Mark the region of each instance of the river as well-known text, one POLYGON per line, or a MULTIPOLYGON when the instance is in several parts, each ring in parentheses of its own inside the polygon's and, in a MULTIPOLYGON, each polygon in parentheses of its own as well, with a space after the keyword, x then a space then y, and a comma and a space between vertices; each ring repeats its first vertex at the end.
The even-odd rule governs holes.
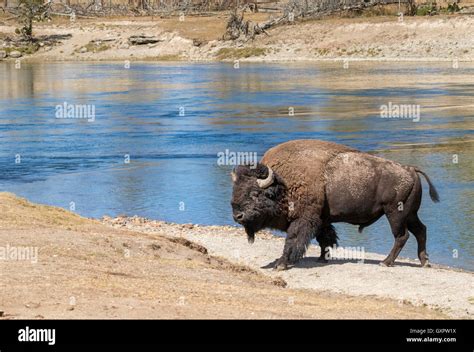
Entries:
MULTIPOLYGON (((261 157, 268 148, 291 139, 313 138, 333 141, 400 162, 418 166, 430 176, 440 193, 441 203, 432 204, 423 179, 424 197, 419 216, 428 228, 428 251, 433 262, 474 270, 473 195, 474 64, 459 63, 459 67, 453 68, 450 63, 372 63, 352 62, 345 68, 341 62, 275 64, 241 62, 238 69, 231 63, 131 63, 129 69, 122 63, 23 63, 19 69, 7 62, 0 64, 0 190, 13 192, 32 201, 62 207, 88 217, 136 215, 173 222, 223 225, 233 223, 230 205, 232 165, 219 165, 217 153, 249 152, 261 157), (88 118, 58 118, 58 111, 71 105, 91 108, 94 114, 88 118), (419 107, 420 115, 382 118, 381 109, 402 106, 419 107)), ((386 219, 382 218, 359 235, 355 226, 336 224, 342 246, 363 246, 365 250, 387 254, 394 241, 386 219)), ((416 243, 412 235, 400 256, 416 258, 416 243)))

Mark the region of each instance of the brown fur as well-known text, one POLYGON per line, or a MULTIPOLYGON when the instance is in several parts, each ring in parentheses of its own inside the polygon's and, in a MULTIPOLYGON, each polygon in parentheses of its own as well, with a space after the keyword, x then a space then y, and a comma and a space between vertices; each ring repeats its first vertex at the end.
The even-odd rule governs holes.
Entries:
POLYGON ((261 163, 272 168, 284 181, 287 188, 287 197, 288 203, 293 202, 294 210, 290 212, 290 217, 294 214, 301 214, 305 212, 317 213, 317 210, 322 209, 325 199, 325 169, 328 162, 338 154, 346 152, 358 152, 350 147, 330 142, 318 140, 295 140, 280 144, 268 150, 262 158, 261 163), (313 211, 307 208, 313 208, 313 211))
POLYGON ((426 265, 428 257, 426 253, 426 228, 417 215, 421 200, 422 191, 419 173, 425 176, 428 183, 432 200, 436 202, 439 198, 435 188, 426 174, 413 166, 405 166, 395 162, 358 151, 349 147, 319 140, 296 140, 281 144, 267 151, 254 170, 248 166, 239 166, 235 170, 232 204, 234 219, 245 227, 250 242, 253 242, 255 233, 264 228, 272 228, 287 232, 287 236, 282 256, 275 263, 276 268, 286 268, 288 264, 294 264, 303 256, 312 238, 316 238, 322 248, 320 260, 326 260, 327 248, 337 244, 337 235, 331 223, 342 222, 358 225, 360 230, 376 221, 383 215, 387 216, 395 241, 394 247, 383 263, 391 266, 408 239, 408 230, 414 234, 418 242, 418 253, 422 265, 426 265), (262 179, 271 182, 261 186, 262 179), (268 168, 273 170, 273 179, 268 168))

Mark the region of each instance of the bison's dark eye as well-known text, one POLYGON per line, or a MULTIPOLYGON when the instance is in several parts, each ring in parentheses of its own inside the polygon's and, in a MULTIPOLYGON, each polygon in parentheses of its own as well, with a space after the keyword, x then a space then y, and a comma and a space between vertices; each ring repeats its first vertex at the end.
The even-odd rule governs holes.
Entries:
POLYGON ((265 196, 270 199, 274 199, 275 197, 275 193, 273 189, 269 189, 265 191, 265 196))

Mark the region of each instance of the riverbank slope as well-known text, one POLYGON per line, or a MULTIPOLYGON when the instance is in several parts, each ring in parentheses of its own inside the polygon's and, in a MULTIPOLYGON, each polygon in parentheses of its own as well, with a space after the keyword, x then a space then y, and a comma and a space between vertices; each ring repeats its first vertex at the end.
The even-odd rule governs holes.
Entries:
POLYGON ((324 265, 316 265, 312 258, 315 254, 313 248, 300 267, 284 272, 275 272, 265 267, 281 250, 283 240, 264 233, 258 237, 255 246, 248 246, 242 229, 232 227, 180 225, 135 218, 106 218, 101 222, 84 218, 62 209, 32 203, 8 193, 0 193, 0 241, 3 257, 0 261, 2 288, 0 295, 1 319, 42 318, 241 318, 297 318, 340 319, 400 318, 431 319, 455 317, 472 318, 472 273, 436 268, 425 269, 405 261, 394 268, 383 268, 376 263, 377 255, 369 254, 364 264, 346 262, 324 265), (31 255, 37 248, 37 255, 18 261, 14 254, 29 247, 31 255), (395 284, 397 292, 390 292, 395 284), (412 301, 417 296, 420 302, 412 301))
MULTIPOLYGON (((267 35, 261 35, 252 40, 234 42, 221 40, 224 33, 228 14, 223 12, 208 16, 186 16, 182 22, 176 18, 113 18, 79 19, 73 22, 66 18, 55 18, 51 23, 36 23, 35 34, 39 41, 40 49, 33 54, 22 53, 22 58, 41 62, 48 61, 101 61, 120 60, 137 61, 141 60, 192 61, 232 61, 237 59, 244 61, 292 61, 337 60, 442 61, 474 61, 474 36, 468 35, 474 27, 474 15, 448 15, 413 17, 406 17, 400 22, 396 16, 385 16, 346 18, 329 18, 299 22, 270 29, 267 35), (140 45, 131 45, 130 37, 138 35, 153 37, 156 42, 140 45)), ((15 36, 16 23, 5 16, 0 18, 0 51, 2 44, 8 55, 13 49, 6 47, 15 36)), ((246 14, 246 18, 259 23, 269 20, 269 14, 246 14)))

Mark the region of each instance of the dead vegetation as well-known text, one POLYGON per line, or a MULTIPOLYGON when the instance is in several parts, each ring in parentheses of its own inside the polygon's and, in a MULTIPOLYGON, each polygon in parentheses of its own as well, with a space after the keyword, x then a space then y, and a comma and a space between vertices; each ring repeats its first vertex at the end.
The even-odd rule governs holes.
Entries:
MULTIPOLYGON (((273 18, 261 23, 256 23, 250 20, 244 19, 244 15, 249 9, 248 3, 239 9, 235 7, 229 16, 223 40, 254 39, 257 35, 264 34, 268 35, 267 30, 273 27, 285 24, 293 24, 295 21, 320 18, 327 16, 337 15, 342 16, 352 13, 361 14, 365 11, 375 8, 379 11, 385 6, 392 4, 399 3, 399 0, 375 0, 371 1, 349 0, 290 0, 283 8, 282 14, 279 17, 273 18)), ((415 0, 401 0, 400 4, 403 4, 404 10, 405 15, 416 15, 416 8, 415 0)))
POLYGON ((88 43, 82 47, 77 49, 76 48, 76 52, 87 52, 96 53, 108 50, 112 47, 109 45, 101 41, 99 41, 93 40, 88 43))
POLYGON ((221 48, 217 53, 217 59, 220 60, 242 59, 243 58, 256 57, 265 55, 267 49, 255 47, 246 47, 244 48, 221 48))
POLYGON ((242 10, 239 11, 236 9, 231 12, 226 26, 226 31, 223 37, 224 40, 236 40, 243 37, 247 39, 254 39, 256 35, 264 33, 268 35, 267 31, 265 30, 269 28, 285 21, 287 19, 283 16, 276 20, 272 20, 264 22, 260 24, 254 22, 250 20, 244 20, 244 16, 245 10, 249 7, 245 6, 242 10))

